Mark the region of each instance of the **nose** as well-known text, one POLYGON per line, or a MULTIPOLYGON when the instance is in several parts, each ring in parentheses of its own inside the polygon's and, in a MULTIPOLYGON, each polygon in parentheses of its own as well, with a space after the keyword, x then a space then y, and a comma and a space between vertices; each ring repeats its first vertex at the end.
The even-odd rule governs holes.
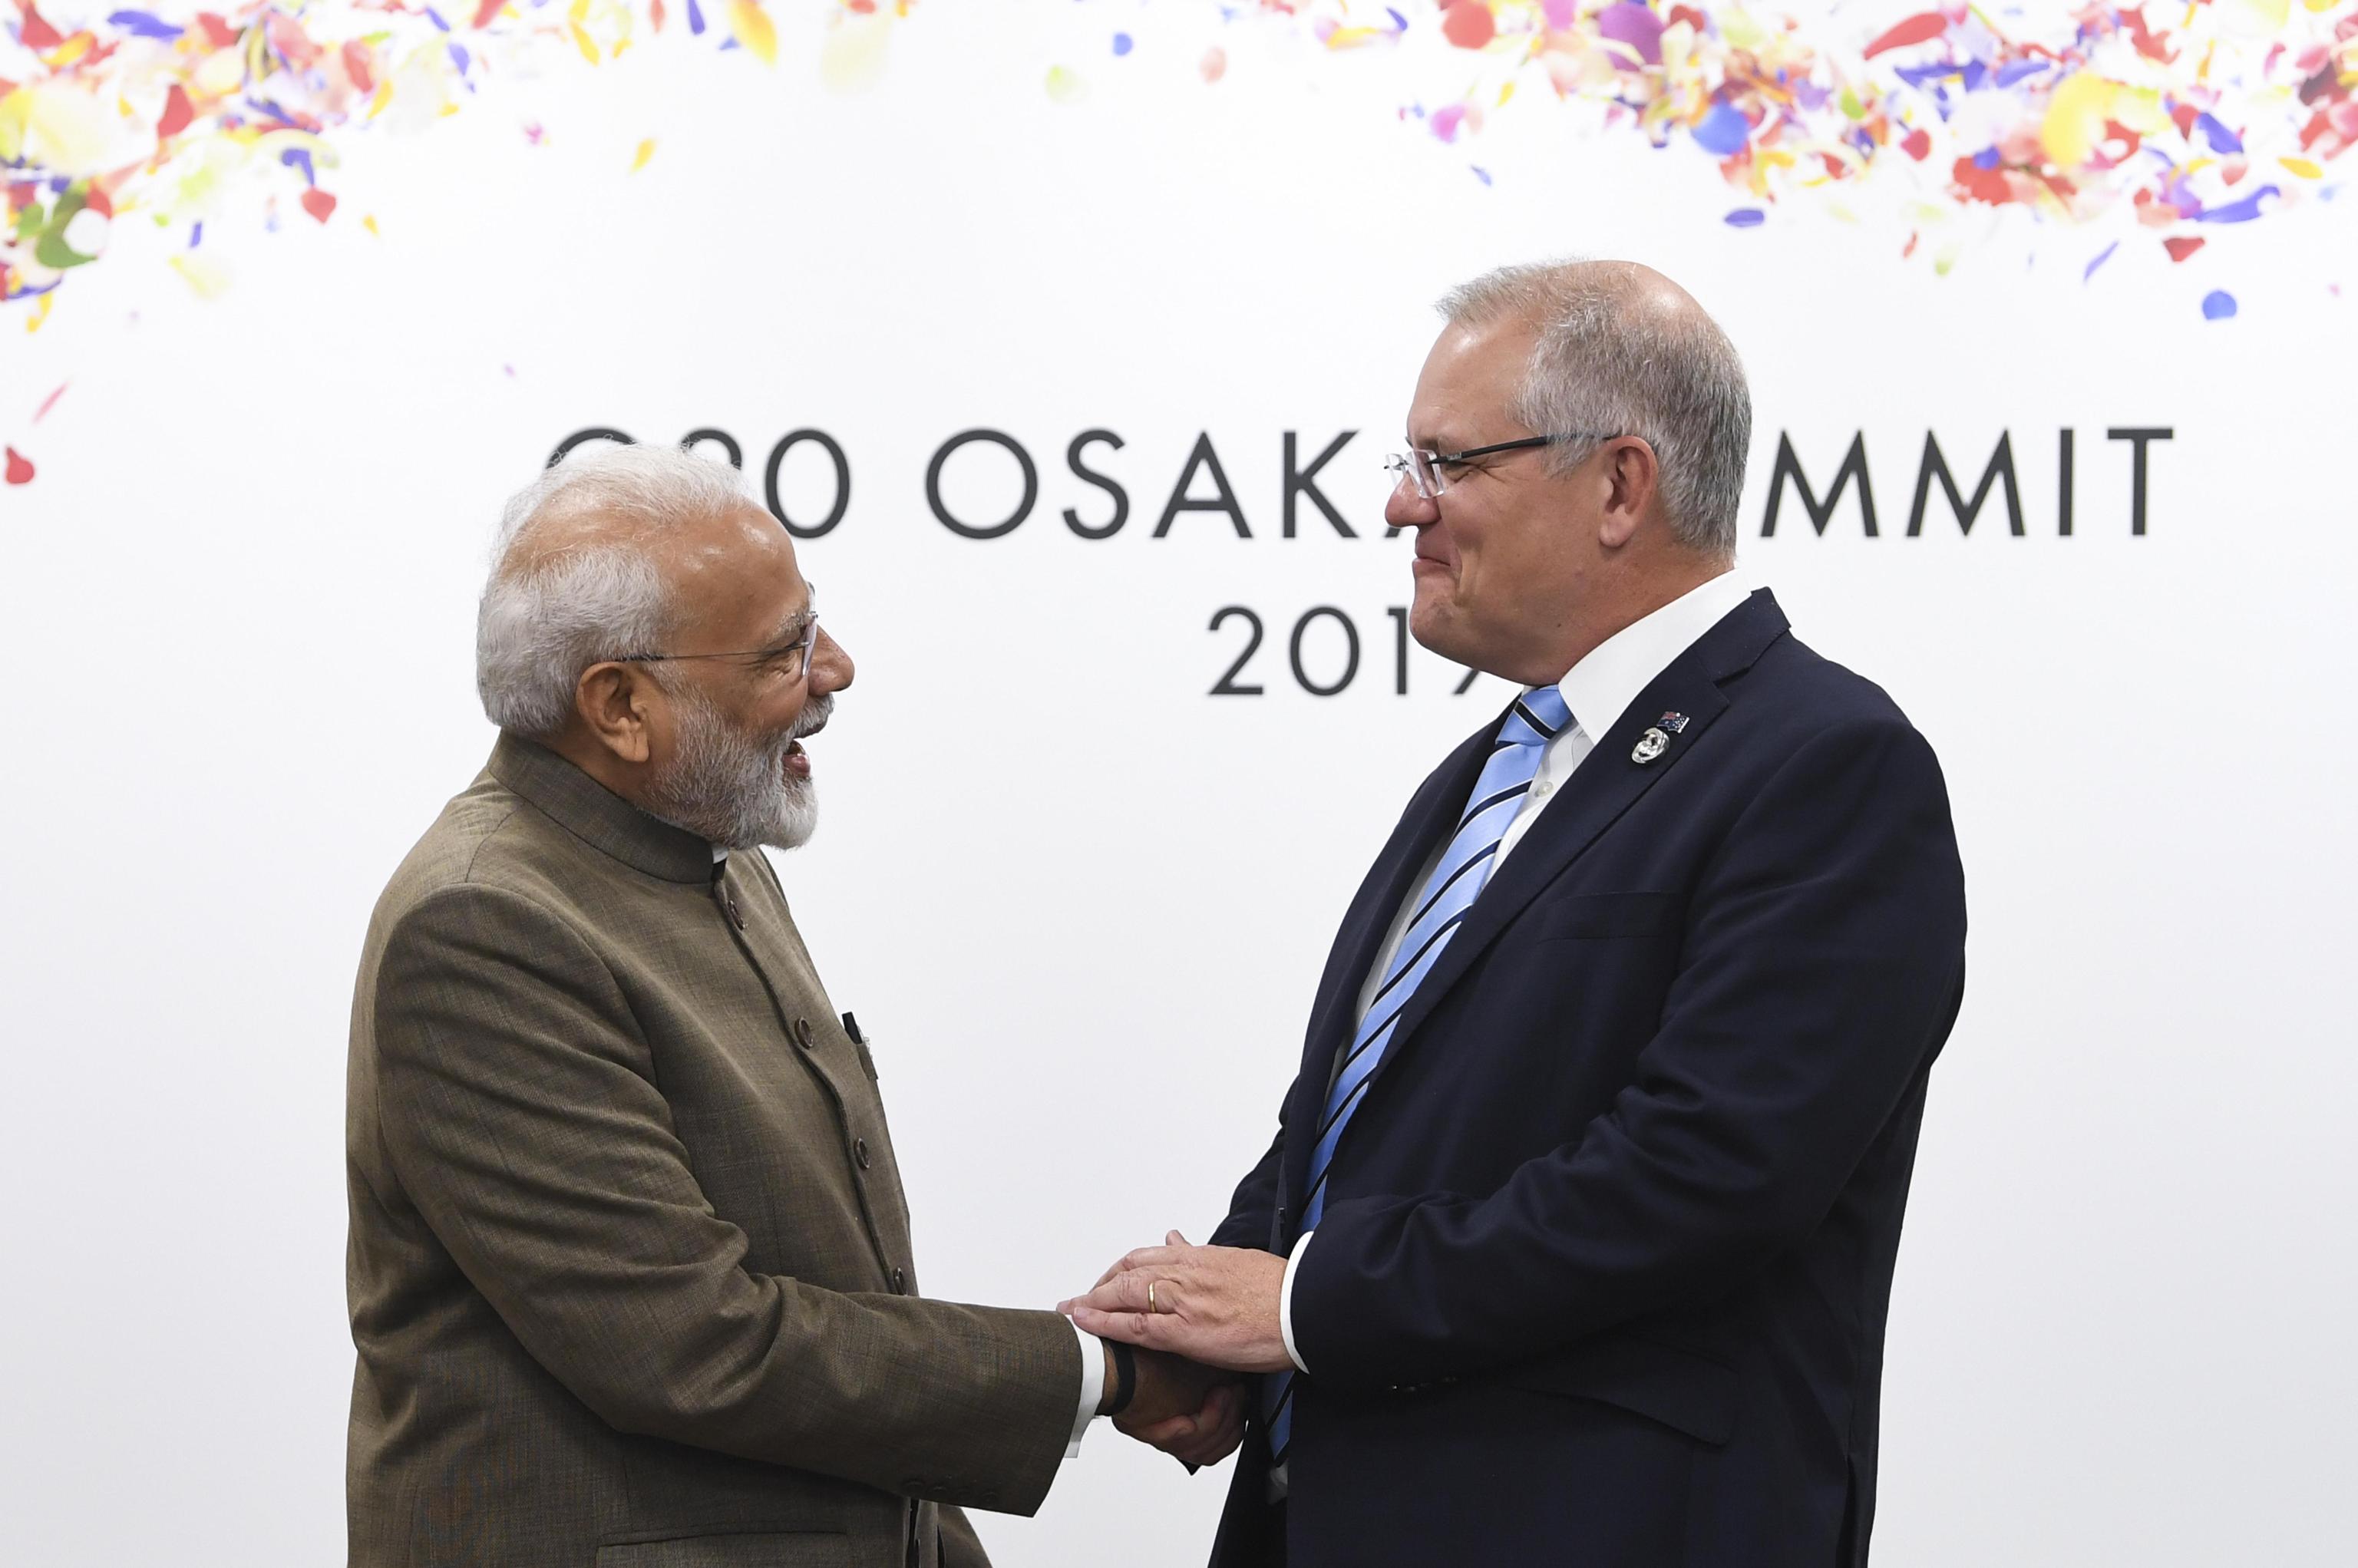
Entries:
POLYGON ((809 691, 813 696, 826 696, 851 686, 855 676, 855 666, 848 653, 822 625, 817 631, 811 654, 809 691))
POLYGON ((1394 528, 1420 528, 1439 521, 1437 499, 1420 494, 1412 476, 1403 473, 1400 477, 1386 503, 1384 513, 1388 525, 1394 528))

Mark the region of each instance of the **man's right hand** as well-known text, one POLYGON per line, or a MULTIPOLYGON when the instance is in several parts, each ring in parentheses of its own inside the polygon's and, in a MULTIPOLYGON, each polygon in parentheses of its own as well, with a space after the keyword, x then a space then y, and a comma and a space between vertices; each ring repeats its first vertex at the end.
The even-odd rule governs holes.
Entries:
MULTIPOLYGON (((1238 1447, 1243 1433, 1247 1385, 1237 1374, 1143 1348, 1133 1350, 1137 1382, 1130 1405, 1113 1422, 1121 1432, 1196 1466, 1215 1463, 1238 1447)), ((1117 1382, 1109 1364, 1106 1384, 1109 1396, 1117 1382)))

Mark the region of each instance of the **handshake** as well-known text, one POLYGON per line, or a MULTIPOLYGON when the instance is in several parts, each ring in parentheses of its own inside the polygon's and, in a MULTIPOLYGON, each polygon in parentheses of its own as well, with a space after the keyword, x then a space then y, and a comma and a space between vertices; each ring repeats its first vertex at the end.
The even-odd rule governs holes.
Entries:
MULTIPOLYGON (((1112 1419, 1121 1432, 1193 1465, 1215 1464, 1238 1447, 1259 1375, 1290 1368, 1279 1312, 1286 1260, 1264 1250, 1190 1246, 1175 1229, 1161 1247, 1136 1249, 1114 1262, 1087 1293, 1061 1303, 1057 1308, 1086 1332, 1136 1347, 1130 1401, 1112 1419)), ((1120 1387, 1109 1348, 1102 1411, 1118 1399, 1120 1387)))

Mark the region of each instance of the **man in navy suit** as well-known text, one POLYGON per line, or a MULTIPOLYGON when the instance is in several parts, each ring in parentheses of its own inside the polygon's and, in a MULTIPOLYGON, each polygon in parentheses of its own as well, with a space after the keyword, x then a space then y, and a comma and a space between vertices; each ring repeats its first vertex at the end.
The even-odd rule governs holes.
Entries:
POLYGON ((1413 633, 1433 650, 1526 688, 1426 778, 1351 903, 1326 964, 1277 1136, 1208 1245, 1133 1251, 1069 1310, 1087 1329, 1251 1374, 1211 1419, 1183 1418, 1141 1435, 1195 1463, 1244 1444, 1214 1552, 1217 1568, 1437 1563, 1827 1568, 1865 1563, 1875 1500, 1881 1361, 1893 1269, 1930 1070, 1959 1010, 1965 927, 1963 880, 1942 778, 1931 749, 1881 689, 1803 646, 1768 592, 1746 593, 1730 576, 1751 408, 1740 362, 1718 327, 1674 284, 1639 266, 1605 262, 1505 268, 1455 290, 1417 386, 1388 521, 1415 534, 1413 633))

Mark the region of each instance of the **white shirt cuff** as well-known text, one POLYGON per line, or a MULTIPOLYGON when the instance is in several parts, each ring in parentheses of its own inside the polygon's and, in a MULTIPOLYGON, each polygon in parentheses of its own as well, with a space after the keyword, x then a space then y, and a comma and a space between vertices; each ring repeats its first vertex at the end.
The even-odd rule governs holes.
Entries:
POLYGON ((1082 1355, 1082 1371, 1078 1410, 1065 1452, 1066 1459, 1075 1457, 1089 1423, 1097 1413, 1104 1394, 1105 1357, 1101 1341, 1075 1325, 1074 1329, 1082 1355))
POLYGON ((1281 1337, 1289 1358, 1299 1372, 1306 1376, 1310 1373, 1297 1347, 1292 1319, 1291 1305, 1296 1273, 1314 1231, 1305 1231, 1297 1240, 1286 1264, 1282 1281, 1280 1305, 1281 1337))

